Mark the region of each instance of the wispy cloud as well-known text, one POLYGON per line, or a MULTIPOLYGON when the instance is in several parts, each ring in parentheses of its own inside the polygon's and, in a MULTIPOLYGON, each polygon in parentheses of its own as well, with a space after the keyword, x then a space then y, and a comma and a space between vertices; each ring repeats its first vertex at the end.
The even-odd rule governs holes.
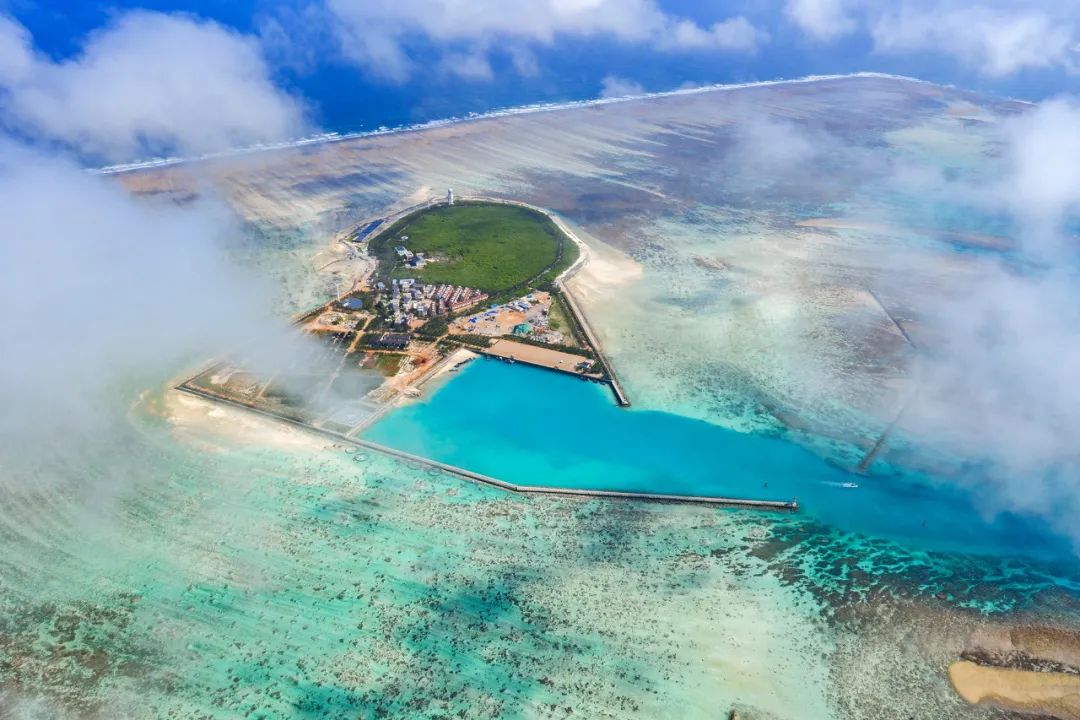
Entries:
POLYGON ((703 27, 689 20, 667 20, 663 30, 654 38, 655 46, 662 50, 721 50, 734 52, 753 53, 770 38, 767 32, 755 26, 743 16, 737 16, 703 27))
MULTIPOLYGON (((373 74, 393 82, 404 82, 422 68, 410 49, 418 37, 450 56, 468 49, 468 62, 448 66, 467 69, 467 77, 483 79, 488 76, 480 63, 483 56, 511 43, 518 58, 523 47, 550 44, 558 37, 609 38, 619 42, 641 44, 662 52, 699 51, 754 52, 769 36, 739 15, 706 26, 665 12, 652 0, 484 0, 462 4, 443 0, 326 0, 326 9, 344 55, 373 74)), ((535 69, 533 63, 525 64, 527 70, 535 69)))
POLYGON ((852 12, 851 0, 787 0, 784 7, 784 15, 805 33, 814 40, 829 41, 850 33, 857 29, 858 23, 852 12))
POLYGON ((929 349, 918 367, 919 395, 904 417, 903 426, 923 441, 975 466, 970 480, 981 483, 987 505, 1042 514, 1080 544, 1075 518, 1080 509, 1075 483, 1080 474, 1080 386, 1074 370, 1080 366, 1080 279, 1076 239, 1068 229, 1080 214, 1080 144, 1076 130, 1080 125, 1080 104, 1063 99, 1048 102, 1007 123, 1004 159, 1008 167, 1001 181, 978 187, 983 202, 1009 212, 1015 220, 1020 247, 1012 260, 973 260, 970 274, 956 278, 947 297, 926 321, 939 341, 929 349))
POLYGON ((630 79, 613 75, 608 75, 602 79, 599 97, 604 98, 612 98, 623 97, 642 94, 645 91, 642 85, 630 79))
POLYGON ((871 33, 876 51, 884 53, 905 53, 934 52, 955 57, 960 64, 992 77, 1002 77, 1027 69, 1062 68, 1073 70, 1077 67, 1074 49, 1078 41, 1074 18, 1070 18, 1066 3, 1064 13, 1056 11, 1049 5, 1043 8, 1029 6, 993 7, 944 3, 931 5, 905 3, 883 13, 873 23, 871 33))
POLYGON ((1000 0, 988 3, 965 0, 903 0, 897 3, 878 0, 785 0, 784 16, 808 38, 819 43, 826 43, 857 34, 869 40, 876 54, 900 57, 931 53, 951 58, 961 67, 991 78, 1002 78, 1027 70, 1055 69, 1070 72, 1078 69, 1077 45, 1079 41, 1080 7, 1073 3, 1031 2, 1024 0, 1000 0))
POLYGON ((276 87, 256 41, 214 23, 181 16, 136 11, 119 17, 113 24, 91 35, 77 57, 57 62, 35 51, 30 34, 14 20, 0 16, 0 110, 8 127, 37 140, 54 141, 107 161, 129 159, 137 155, 172 153, 192 154, 294 137, 304 130, 302 103, 276 87))
MULTIPOLYGON (((127 161, 154 147, 193 152, 283 136, 299 124, 299 106, 271 84, 253 43, 217 26, 182 17, 137 12, 93 36, 78 59, 58 63, 34 53, 28 33, 11 20, 0 20, 0 93, 7 132, 0 131, 0 213, 5 234, 0 246, 0 303, 4 308, 4 352, 0 358, 0 458, 0 495, 29 497, 58 487, 77 510, 129 484, 144 459, 125 414, 138 391, 155 388, 188 365, 229 349, 252 347, 252 360, 270 362, 304 351, 300 341, 272 311, 273 290, 230 261, 230 250, 243 231, 240 221, 209 187, 197 187, 179 203, 167 197, 135 197, 111 177, 87 173, 79 155, 92 154, 127 161)), ((0 523, 13 519, 16 533, 19 519, 0 513, 0 523)))

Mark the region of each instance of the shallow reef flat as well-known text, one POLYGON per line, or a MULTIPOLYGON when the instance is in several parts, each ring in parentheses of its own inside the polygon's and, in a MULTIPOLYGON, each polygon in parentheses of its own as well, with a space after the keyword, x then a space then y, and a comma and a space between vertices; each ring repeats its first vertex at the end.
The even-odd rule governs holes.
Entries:
POLYGON ((210 430, 189 429, 182 437, 143 408, 138 418, 143 442, 169 481, 154 473, 83 532, 96 551, 81 553, 72 537, 36 578, 5 573, 0 595, 4 621, 0 642, 5 706, 90 717, 444 717, 464 713, 470 717, 657 716, 676 703, 686 716, 711 716, 717 705, 757 706, 769 716, 789 716, 797 705, 827 717, 824 665, 800 670, 796 658, 817 658, 825 630, 812 597, 795 587, 784 588, 747 549, 764 543, 769 533, 761 516, 692 509, 521 498, 371 455, 329 446, 276 449, 277 439, 261 430, 241 443, 210 430))
POLYGON ((949 688, 946 670, 988 612, 1077 614, 1076 604, 1042 568, 1015 561, 914 551, 893 543, 832 531, 793 515, 695 507, 516 496, 373 454, 325 444, 258 418, 201 423, 189 406, 187 422, 163 419, 160 398, 148 397, 133 410, 132 475, 122 495, 88 509, 53 497, 30 499, 4 516, 0 598, 0 696, 6 709, 49 717, 212 718, 251 717, 659 717, 678 707, 680 717, 713 717, 734 708, 748 718, 988 718, 991 710, 965 705, 949 688))
MULTIPOLYGON (((449 717, 659 717, 678 707, 680 717, 714 717, 733 708, 749 718, 911 717, 989 717, 984 709, 965 706, 950 692, 944 669, 980 617, 957 606, 982 602, 988 589, 959 580, 990 568, 976 557, 960 568, 955 560, 870 542, 856 554, 882 562, 850 562, 853 537, 829 538, 794 516, 704 508, 514 496, 368 453, 294 442, 283 451, 270 421, 251 420, 248 433, 226 435, 193 422, 181 433, 154 413, 152 398, 134 412, 139 449, 157 460, 123 498, 86 514, 58 503, 28 514, 28 521, 67 520, 34 573, 8 572, 12 566, 29 569, 28 558, 5 552, 0 596, 4 707, 54 717, 449 717)), ((1016 603, 1037 594, 1040 575, 1017 566, 994 597, 1016 603)), ((5 523, 5 548, 17 548, 12 526, 5 523)))
MULTIPOLYGON (((932 548, 839 528, 802 514, 513 496, 374 454, 354 452, 164 391, 145 394, 134 378, 103 416, 113 437, 90 448, 76 436, 25 473, 34 483, 0 483, 0 717, 144 718, 417 717, 722 717, 734 708, 742 719, 1005 718, 992 707, 968 704, 950 687, 948 671, 980 627, 1021 622, 1075 627, 1080 620, 1080 577, 1074 557, 1029 559, 1002 552, 932 548)), ((993 173, 1000 121, 1018 106, 907 80, 863 77, 692 94, 500 118, 116 176, 134 190, 186 200, 212 184, 224 193, 250 225, 250 239, 233 252, 280 287, 281 311, 297 311, 334 296, 332 235, 351 223, 446 192, 518 199, 558 212, 589 245, 591 262, 571 283, 637 407, 703 419, 720 426, 791 437, 846 467, 893 417, 910 384, 911 343, 933 347, 923 316, 950 280, 973 272, 1007 230, 962 208, 927 208, 914 187, 897 181, 897 163, 978 179, 993 173), (764 150, 783 141, 796 164, 764 150)))

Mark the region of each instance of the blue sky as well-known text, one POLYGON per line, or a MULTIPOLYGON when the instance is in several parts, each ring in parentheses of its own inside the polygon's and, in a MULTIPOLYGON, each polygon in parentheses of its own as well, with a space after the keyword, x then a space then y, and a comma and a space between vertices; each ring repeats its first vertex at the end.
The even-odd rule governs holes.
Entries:
POLYGON ((105 4, 9 0, 0 9, 24 29, 34 53, 55 63, 79 63, 94 37, 116 28, 132 12, 147 11, 200 24, 216 23, 255 48, 270 83, 301 104, 308 129, 347 131, 391 126, 535 102, 583 99, 603 94, 672 89, 687 84, 727 83, 868 70, 909 75, 1033 101, 1075 90, 1080 66, 1080 7, 1075 3, 1004 0, 971 3, 963 0, 733 0, 710 2, 687 0, 243 0, 234 3, 221 0, 122 0, 105 4))

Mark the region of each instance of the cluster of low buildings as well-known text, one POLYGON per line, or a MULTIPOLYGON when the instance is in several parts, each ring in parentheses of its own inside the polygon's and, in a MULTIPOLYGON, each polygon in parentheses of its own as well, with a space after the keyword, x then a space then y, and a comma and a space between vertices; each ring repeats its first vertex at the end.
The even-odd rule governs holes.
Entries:
POLYGON ((371 346, 384 349, 397 350, 403 350, 408 347, 410 340, 410 336, 406 333, 381 333, 375 337, 370 341, 371 346))
POLYGON ((427 284, 411 278, 392 279, 389 288, 382 281, 376 285, 376 305, 382 305, 392 316, 395 325, 403 326, 419 324, 435 316, 450 313, 470 306, 486 299, 487 295, 477 289, 445 284, 427 284))
POLYGON ((421 268, 425 263, 425 256, 424 252, 414 253, 403 245, 396 245, 395 252, 405 265, 415 268, 421 268))

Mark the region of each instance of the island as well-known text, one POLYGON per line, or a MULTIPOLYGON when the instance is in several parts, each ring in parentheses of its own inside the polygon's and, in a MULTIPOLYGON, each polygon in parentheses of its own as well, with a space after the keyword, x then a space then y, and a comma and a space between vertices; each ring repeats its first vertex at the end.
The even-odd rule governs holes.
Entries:
POLYGON ((401 402, 421 395, 428 381, 457 370, 479 357, 511 364, 520 363, 608 385, 618 406, 629 407, 629 400, 565 281, 582 267, 588 256, 586 247, 556 215, 522 202, 481 197, 455 198, 452 189, 443 197, 435 197, 383 217, 363 219, 339 237, 352 252, 369 259, 366 270, 347 292, 295 318, 294 325, 309 342, 267 373, 257 372, 241 359, 217 360, 178 386, 181 391, 250 410, 333 438, 350 446, 371 449, 471 480, 516 492, 572 496, 591 496, 795 510, 798 501, 722 497, 529 485, 520 485, 366 440, 362 433, 401 402))

